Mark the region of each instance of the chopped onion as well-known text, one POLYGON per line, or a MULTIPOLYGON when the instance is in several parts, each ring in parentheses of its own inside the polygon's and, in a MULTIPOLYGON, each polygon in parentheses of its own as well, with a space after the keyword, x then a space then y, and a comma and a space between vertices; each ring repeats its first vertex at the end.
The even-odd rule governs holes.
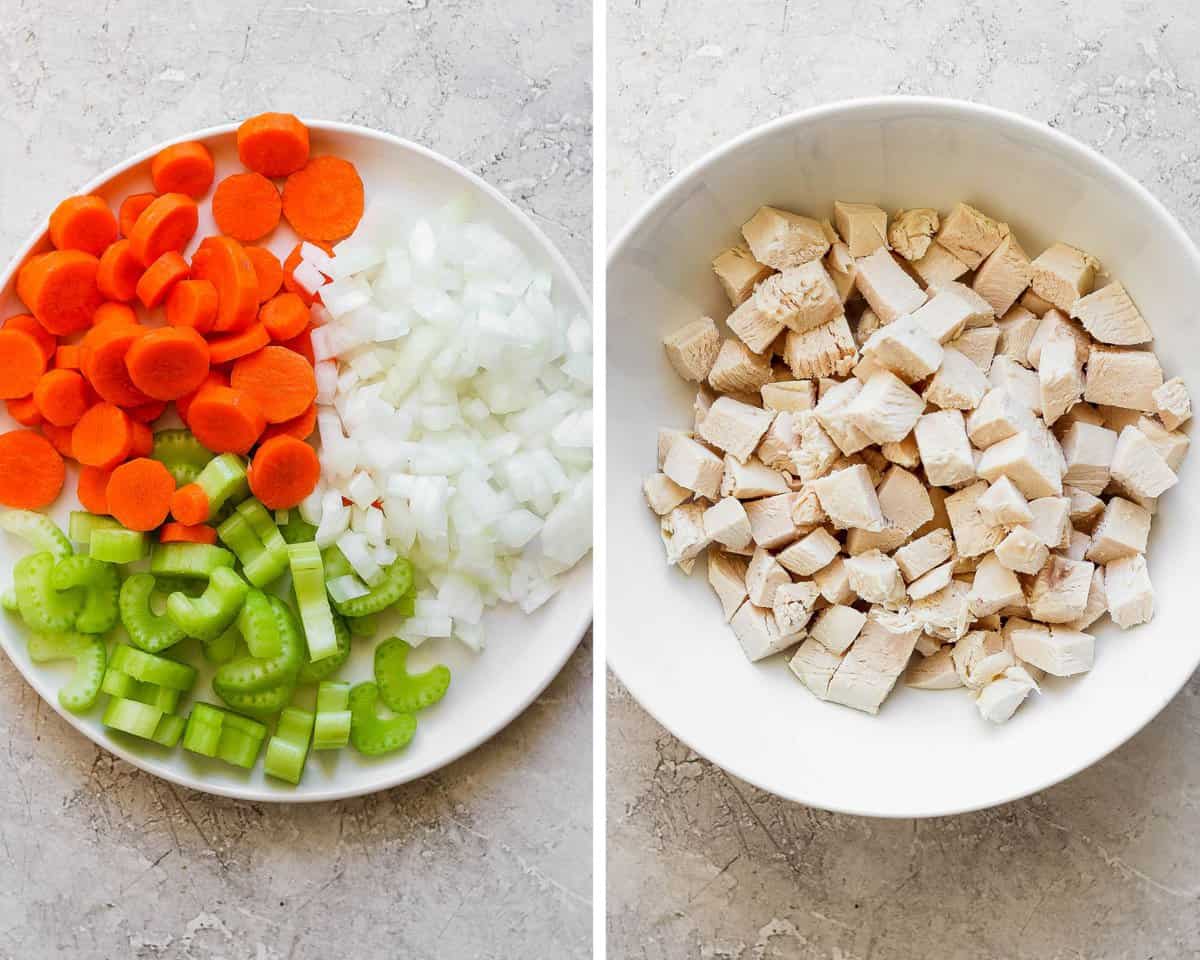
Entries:
POLYGON ((331 598, 337 603, 343 603, 350 600, 365 596, 370 592, 368 587, 356 576, 352 574, 347 574, 327 581, 326 588, 331 598))

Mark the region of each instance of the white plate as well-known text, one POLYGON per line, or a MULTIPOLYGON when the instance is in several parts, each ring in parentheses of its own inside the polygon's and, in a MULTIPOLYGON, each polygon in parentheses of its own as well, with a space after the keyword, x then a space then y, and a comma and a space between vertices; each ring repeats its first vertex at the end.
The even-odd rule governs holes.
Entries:
MULTIPOLYGON (((142 769, 176 783, 210 793, 258 801, 307 802, 357 796, 404 783, 439 769, 484 742, 515 718, 553 679, 579 642, 591 619, 591 557, 567 575, 564 590, 529 618, 514 609, 495 609, 485 618, 489 647, 476 657, 455 641, 427 641, 413 656, 414 668, 442 661, 452 669, 453 683, 444 701, 420 715, 417 735, 405 751, 371 760, 350 749, 311 753, 301 784, 295 787, 263 776, 261 762, 250 772, 176 748, 169 750, 107 729, 100 724, 100 707, 81 717, 60 709, 55 693, 70 671, 68 665, 33 665, 27 654, 24 628, 10 616, 0 620, 0 644, 29 682, 50 705, 94 742, 142 769)), ((488 184, 460 166, 423 147, 382 132, 343 123, 308 121, 313 154, 333 153, 353 161, 363 179, 367 201, 383 192, 406 201, 418 213, 433 211, 464 194, 472 199, 474 215, 492 224, 552 273, 556 304, 589 313, 589 299, 571 268, 528 217, 488 184)), ((111 169, 79 191, 104 196, 115 211, 122 197, 150 189, 149 160, 165 142, 111 169)), ((207 145, 215 158, 217 179, 243 170, 237 158, 233 123, 192 133, 172 141, 199 140, 207 145)), ((32 250, 48 243, 41 230, 20 250, 0 281, 0 318, 24 311, 15 295, 15 269, 32 250)), ((355 640, 353 656, 338 676, 353 681, 371 677, 374 640, 355 640)), ((0 578, 8 582, 12 565, 29 548, 11 536, 0 535, 0 578)), ((74 496, 75 472, 69 471, 66 487, 52 513, 64 526, 69 510, 80 508, 74 496)), ((296 238, 284 221, 265 243, 282 258, 295 246, 296 238)), ((208 208, 211 195, 201 203, 200 227, 193 243, 216 231, 208 208)), ((202 671, 194 692, 197 698, 219 703, 209 684, 210 671, 202 671)), ((0 431, 16 425, 0 412, 0 431)), ((198 652, 188 660, 200 664, 198 652)))
POLYGON ((1060 239, 1095 254, 1128 288, 1156 334, 1155 348, 1168 376, 1181 375, 1200 391, 1200 326, 1195 322, 1200 256, 1180 226, 1148 192, 1106 159, 1060 133, 1005 112, 956 101, 888 98, 835 104, 781 119, 742 136, 675 177, 613 244, 608 265, 608 597, 608 654, 611 666, 641 704, 690 747, 731 772, 769 791, 813 806, 871 816, 933 816, 982 808, 1030 794, 1081 770, 1123 743, 1161 710, 1197 667, 1196 575, 1200 568, 1200 463, 1185 463, 1178 487, 1163 497, 1147 554, 1159 604, 1153 623, 1123 633, 1106 620, 1097 629, 1096 665, 1088 675, 1048 682, 1005 726, 986 724, 963 691, 925 692, 898 687, 876 717, 818 701, 790 674, 782 655, 756 665, 747 662, 723 620, 701 562, 690 579, 665 565, 656 521, 641 498, 640 479, 655 469, 655 427, 690 425, 693 392, 672 373, 659 342, 661 334, 703 314, 722 319, 731 309, 708 265, 761 203, 821 216, 831 215, 833 199, 879 203, 888 209, 929 205, 945 211, 962 199, 1009 223, 1031 255, 1060 239))

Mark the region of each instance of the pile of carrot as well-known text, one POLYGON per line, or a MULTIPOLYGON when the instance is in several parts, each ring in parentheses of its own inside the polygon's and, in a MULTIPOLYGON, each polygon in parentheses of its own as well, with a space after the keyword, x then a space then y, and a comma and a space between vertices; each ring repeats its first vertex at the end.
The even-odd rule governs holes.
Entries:
POLYGON ((250 457, 249 478, 255 496, 275 510, 294 507, 315 488, 321 467, 308 442, 316 424, 316 384, 310 338, 312 297, 291 276, 300 259, 299 244, 285 262, 257 242, 269 237, 283 218, 302 239, 326 249, 353 233, 363 212, 363 185, 352 163, 334 156, 310 156, 309 130, 291 114, 267 113, 246 120, 237 131, 238 156, 247 170, 224 178, 212 189, 211 211, 220 233, 195 244, 200 204, 213 187, 215 164, 205 144, 187 141, 163 149, 149 164, 154 190, 124 197, 116 215, 98 195, 73 196, 60 203, 49 219, 50 249, 29 258, 19 271, 16 290, 29 313, 8 318, 0 328, 0 396, 21 428, 0 435, 0 504, 34 510, 55 501, 65 482, 65 458, 80 464, 77 495, 89 512, 112 515, 130 529, 160 530, 161 539, 211 542, 215 534, 184 507, 170 523, 172 501, 185 504, 165 466, 152 459, 153 423, 172 403, 197 440, 214 453, 231 452, 250 457))

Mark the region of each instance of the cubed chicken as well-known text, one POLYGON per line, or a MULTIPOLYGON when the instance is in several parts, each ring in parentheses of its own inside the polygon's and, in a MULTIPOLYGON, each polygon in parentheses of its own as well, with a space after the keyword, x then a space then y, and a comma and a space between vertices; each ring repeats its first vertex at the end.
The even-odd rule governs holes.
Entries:
POLYGON ((735 497, 741 500, 750 500, 788 493, 790 489, 787 481, 783 474, 776 470, 768 467, 753 457, 744 463, 731 456, 725 456, 722 477, 720 482, 719 497, 735 497))
POLYGON ((733 306, 737 307, 750 298, 759 283, 771 275, 772 271, 770 267, 755 260, 748 247, 738 245, 722 252, 712 262, 713 269, 733 306))
POLYGON ((932 243, 932 238, 940 226, 940 219, 937 211, 930 208, 916 208, 897 211, 887 231, 888 240, 893 250, 910 262, 919 260, 926 255, 932 243))
POLYGON ((1011 640, 1016 656, 1053 676, 1066 677, 1086 672, 1091 669, 1094 661, 1094 639, 1091 635, 1059 625, 1048 627, 1031 623, 1010 632, 1011 640))
MULTIPOLYGON (((793 473, 806 483, 825 475, 841 456, 842 452, 831 436, 825 431, 815 414, 806 416, 802 421, 799 447, 793 450, 790 455, 793 473)), ((832 400, 825 410, 837 424, 843 423, 832 400)))
POLYGON ((1008 357, 1024 365, 1028 365, 1028 357, 1029 347, 1040 322, 1039 316, 1019 305, 1015 305, 1002 315, 997 324, 999 331, 999 337, 996 349, 997 355, 1008 357))
POLYGON ((991 322, 994 315, 990 305, 969 287, 952 281, 930 287, 931 298, 911 313, 912 319, 933 338, 944 344, 957 337, 968 327, 984 326, 991 322))
POLYGON ((1094 565, 1086 561, 1075 561, 1053 554, 1035 578, 1029 596, 1029 609, 1034 619, 1047 623, 1068 623, 1079 618, 1085 609, 1094 565))
POLYGON ((858 637, 845 655, 833 676, 827 691, 827 698, 832 701, 874 714, 891 691, 897 679, 907 665, 921 632, 920 624, 907 615, 873 608, 858 637))
POLYGON ((905 585, 895 560, 877 550, 872 550, 847 559, 845 564, 850 580, 850 587, 860 597, 867 602, 893 607, 903 603, 906 595, 905 585))
POLYGON ((933 637, 946 642, 956 642, 965 634, 972 618, 970 613, 968 600, 970 591, 969 585, 958 579, 952 579, 946 587, 935 593, 913 602, 909 610, 922 624, 925 631, 933 637))
POLYGON ((912 278, 900 267, 887 249, 882 247, 873 253, 856 260, 857 272, 856 283, 867 302, 883 323, 888 324, 900 316, 912 312, 925 302, 926 295, 912 278))
POLYGON ((695 501, 677 507, 661 519, 660 528, 661 536, 667 551, 667 561, 669 565, 681 564, 697 557, 708 545, 709 541, 705 535, 703 521, 704 507, 695 501))
POLYGON ((1034 418, 1031 410, 1016 399, 1006 390, 994 387, 986 393, 975 410, 971 412, 966 421, 967 434, 972 445, 981 450, 1024 431, 1032 431, 1034 418))
POLYGON ((942 362, 943 348, 928 332, 909 316, 882 327, 870 336, 862 348, 863 356, 880 367, 890 370, 907 383, 912 383, 925 378, 936 371, 942 362))
POLYGON ((816 393, 814 383, 810 380, 793 380, 766 383, 760 389, 764 408, 781 412, 799 412, 809 410, 816 406, 816 393))
POLYGON ((1147 565, 1144 556, 1136 554, 1109 562, 1104 567, 1104 587, 1110 616, 1117 625, 1126 629, 1134 625, 1147 622, 1154 616, 1154 592, 1149 578, 1147 565))
POLYGON ((1070 316, 1079 319, 1089 334, 1098 342, 1111 345, 1128 346, 1146 343, 1153 339, 1150 329, 1126 290, 1120 282, 1114 282, 1075 301, 1070 310, 1070 316))
POLYGON ((786 333, 783 352, 784 361, 796 379, 811 379, 848 375, 856 361, 858 350, 845 315, 839 312, 829 321, 800 333, 790 330, 786 333))
POLYGON ((845 410, 847 420, 876 444, 901 441, 911 432, 925 409, 925 401, 890 370, 880 369, 869 378, 845 410))
POLYGON ((968 601, 972 615, 976 617, 985 617, 996 613, 1005 608, 1024 604, 1024 595, 1019 580, 1013 571, 1001 562, 994 552, 983 557, 975 572, 968 601))
POLYGON ((1017 300, 1029 284, 1033 273, 1032 265, 1028 256, 1011 234, 1002 240, 978 268, 972 283, 973 289, 989 303, 997 315, 1003 315, 1017 300))
POLYGON ((782 270, 820 259, 829 250, 830 242, 818 220, 763 205, 742 228, 742 233, 756 260, 777 270, 782 270))
POLYGON ((927 385, 923 395, 925 401, 943 409, 970 411, 978 407, 990 387, 986 374, 968 358, 953 348, 945 347, 942 364, 927 385))
POLYGON ((692 492, 676 483, 664 474, 660 472, 647 477, 643 484, 643 490, 646 501, 652 510, 660 516, 666 515, 692 496, 692 492))
POLYGON ((847 468, 835 471, 811 482, 810 486, 816 493, 821 505, 837 529, 854 527, 878 533, 888 525, 883 513, 867 467, 861 463, 847 468))
POLYGON ((751 602, 760 607, 773 607, 776 591, 781 587, 791 583, 790 577, 769 551, 760 546, 754 552, 747 569, 746 581, 747 593, 751 602))
POLYGON ((1074 341, 1068 336, 1058 336, 1049 340, 1042 348, 1038 365, 1038 374, 1040 393, 1040 404, 1043 418, 1047 425, 1052 425, 1081 399, 1084 388, 1084 380, 1081 365, 1077 359, 1074 341))
POLYGON ((953 647, 943 647, 930 655, 919 659, 911 663, 905 675, 905 685, 916 689, 935 690, 943 690, 959 688, 963 686, 952 659, 953 647))
POLYGON ((912 582, 951 558, 954 546, 950 531, 943 529, 937 529, 897 550, 893 556, 906 580, 912 582))
POLYGON ((1178 471, 1185 457, 1190 444, 1188 436, 1178 430, 1168 430, 1157 421, 1144 416, 1138 418, 1135 426, 1146 435, 1159 454, 1173 471, 1178 471))
POLYGON ((1152 352, 1101 346, 1093 346, 1090 351, 1087 366, 1084 399, 1091 403, 1153 413, 1156 409, 1154 393, 1163 383, 1163 374, 1157 358, 1152 352))
POLYGON ((907 592, 911 600, 918 601, 937 593, 947 587, 953 579, 956 565, 954 561, 950 560, 930 570, 908 584, 907 592))
POLYGON ((1156 498, 1176 484, 1179 480, 1146 435, 1136 427, 1127 426, 1120 433, 1115 447, 1111 464, 1111 478, 1120 488, 1135 498, 1156 498))
POLYGON ((1007 476, 1028 499, 1060 495, 1062 490, 1062 471, 1059 463, 1052 452, 1041 441, 1036 433, 1023 429, 1020 433, 992 445, 984 450, 977 467, 978 475, 991 483, 1001 476, 1007 476))
POLYGON ((676 483, 700 496, 713 500, 718 499, 724 471, 722 460, 706 446, 687 436, 679 436, 672 442, 663 465, 663 473, 676 483))
POLYGON ((774 319, 760 308, 757 295, 741 303, 726 319, 727 326, 750 350, 757 354, 769 354, 776 339, 785 328, 782 322, 774 319))
POLYGON ((1062 547, 1068 542, 1071 528, 1069 517, 1070 503, 1069 498, 1049 496, 1032 500, 1028 505, 1033 518, 1025 525, 1039 540, 1052 550, 1062 547))
POLYGON ((720 397, 713 403, 704 419, 698 426, 698 432, 701 438, 713 446, 745 463, 754 452, 775 417, 773 413, 741 402, 729 397, 720 397))
POLYGON ((1028 526, 1017 526, 1010 530, 1001 542, 995 548, 994 555, 1001 564, 1012 571, 1029 575, 1037 574, 1045 565, 1049 557, 1049 547, 1028 526))
POLYGON ((1105 564, 1124 557, 1145 553, 1151 525, 1151 514, 1143 508, 1123 498, 1113 496, 1105 506, 1104 511, 1093 532, 1086 558, 1098 564, 1105 564))
POLYGON ((1049 304, 1064 312, 1069 312, 1076 301, 1093 290, 1097 262, 1094 258, 1080 250, 1063 243, 1056 243, 1041 253, 1032 263, 1031 289, 1033 293, 1049 304))
POLYGON ((819 527, 779 552, 777 560, 790 573, 804 577, 809 577, 829 564, 840 553, 841 545, 824 527, 819 527))
POLYGON ((922 415, 917 422, 914 432, 927 480, 932 484, 940 486, 952 486, 969 480, 975 476, 975 465, 967 435, 965 421, 960 410, 943 410, 922 415))
POLYGON ((992 253, 1009 233, 1007 226, 993 220, 978 210, 960 201, 943 220, 936 238, 937 242, 948 250, 971 269, 977 269, 987 256, 992 253))
POLYGON ((1056 309, 1050 309, 1042 316, 1030 342, 1026 359, 1029 366, 1037 369, 1040 364, 1041 352, 1045 345, 1054 339, 1070 339, 1074 345, 1076 353, 1076 361, 1081 365, 1087 361, 1092 344, 1089 336, 1078 324, 1073 322, 1064 314, 1056 309))
POLYGON ((715 363, 722 344, 722 339, 712 318, 703 317, 685 325, 663 338, 663 342, 669 362, 682 379, 694 382, 702 382, 707 378, 715 363))
POLYGON ((1028 369, 1010 358, 1003 356, 995 358, 988 374, 988 379, 993 389, 1003 390, 1022 406, 1035 413, 1041 413, 1040 383, 1036 371, 1028 369))
POLYGON ((1189 396, 1182 378, 1176 377, 1164 382, 1161 386, 1154 390, 1152 395, 1158 415, 1167 431, 1173 431, 1190 418, 1192 414, 1189 396))
POLYGON ((967 357, 985 376, 990 369, 1000 337, 1000 329, 996 324, 968 329, 946 345, 967 357))
POLYGON ((757 287, 753 299, 759 310, 769 320, 799 333, 820 326, 842 312, 842 300, 822 262, 816 260, 796 267, 791 267, 769 277, 757 287))
POLYGON ((823 599, 832 604, 850 604, 857 596, 850 586, 848 572, 845 567, 844 558, 836 556, 831 562, 813 574, 812 579, 819 586, 823 599))
POLYGON ((975 630, 968 633, 959 640, 952 651, 952 659, 961 681, 969 689, 977 690, 981 689, 1015 663, 1013 653, 1008 649, 1000 632, 975 630))
POLYGON ((745 502, 745 508, 751 527, 752 536, 756 544, 767 549, 777 549, 793 541, 800 535, 801 531, 793 518, 793 509, 799 497, 798 493, 788 493, 771 497, 745 502))
POLYGON ((856 427, 848 416, 848 409, 862 388, 860 383, 854 378, 835 385, 826 391, 819 401, 814 413, 819 424, 842 452, 848 456, 860 451, 871 443, 870 438, 856 427))
POLYGON ((915 469, 921 465, 920 455, 915 433, 910 433, 898 442, 888 442, 880 444, 880 452, 883 457, 891 462, 909 469, 915 469))
POLYGON ((738 609, 747 598, 746 581, 748 562, 744 557, 713 549, 707 553, 707 574, 709 582, 721 603, 726 623, 730 620, 738 609))
POLYGON ((1008 477, 1001 475, 978 500, 978 509, 983 520, 990 525, 1010 527, 1029 522, 1034 518, 1026 499, 1008 477))
POLYGON ((833 677, 843 661, 843 656, 831 652, 818 641, 809 636, 798 648, 789 660, 789 667, 807 689, 822 700, 828 699, 828 690, 833 677))
POLYGON ((752 544, 751 526, 745 509, 741 501, 733 497, 726 497, 707 509, 703 514, 704 531, 708 539, 736 551, 744 550, 752 544))
POLYGON ((781 633, 792 635, 799 635, 808 624, 816 610, 816 602, 820 596, 819 589, 809 580, 781 585, 775 592, 772 608, 773 615, 781 633))
POLYGON ((791 635, 782 633, 771 610, 754 605, 750 600, 746 600, 738 609, 730 620, 730 624, 746 656, 750 661, 755 662, 787 649, 800 641, 802 634, 791 635))
POLYGON ((975 700, 978 711, 983 718, 994 723, 1007 722, 1032 691, 1038 691, 1038 685, 1028 671, 1019 665, 1015 665, 1006 669, 1003 674, 994 679, 979 691, 975 700))
POLYGON ((946 498, 945 505, 949 517, 958 555, 966 558, 979 557, 995 549, 1007 533, 1003 526, 991 524, 984 520, 979 509, 979 501, 988 488, 988 484, 980 481, 964 488, 946 498))
POLYGON ((951 252, 936 242, 932 242, 924 255, 912 262, 911 266, 927 287, 959 279, 969 270, 968 266, 951 252))
POLYGON ((838 233, 845 241, 852 256, 856 258, 865 256, 881 248, 886 249, 888 245, 887 236, 887 213, 877 206, 865 203, 834 201, 834 219, 838 233))

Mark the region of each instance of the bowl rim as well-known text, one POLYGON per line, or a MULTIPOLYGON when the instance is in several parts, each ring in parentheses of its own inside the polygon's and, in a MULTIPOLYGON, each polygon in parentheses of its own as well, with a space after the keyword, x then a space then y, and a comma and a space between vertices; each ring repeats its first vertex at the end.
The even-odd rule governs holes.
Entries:
MULTIPOLYGON (((923 110, 929 114, 1007 125, 1043 139, 1059 151, 1094 165, 1129 188, 1139 201, 1154 210, 1168 226, 1174 242, 1184 251, 1200 275, 1200 250, 1171 211, 1138 180, 1091 146, 1059 130, 1015 112, 967 100, 946 97, 887 95, 834 101, 791 112, 758 125, 714 147, 673 176, 645 202, 609 245, 606 261, 606 278, 631 240, 660 209, 689 186, 692 180, 709 166, 782 130, 841 115, 896 110, 923 110)), ((954 816, 993 808, 1033 795, 1075 776, 1121 747, 1154 720, 1179 693, 1200 665, 1200 650, 1198 646, 1189 672, 1181 676, 1157 705, 1129 729, 1081 755, 1077 761, 1036 783, 973 804, 940 806, 935 803, 920 812, 879 810, 868 803, 831 805, 816 802, 800 790, 780 790, 741 768, 740 763, 719 761, 700 750, 653 709, 639 693, 640 686, 630 683, 610 657, 606 658, 609 667, 638 703, 651 717, 694 752, 747 783, 789 801, 841 814, 882 819, 910 819, 954 816)))
MULTIPOLYGON (((295 795, 271 793, 249 784, 242 788, 211 784, 172 770, 147 769, 141 756, 113 738, 98 739, 82 719, 61 706, 56 698, 43 696, 22 661, 7 657, 41 700, 96 746, 111 753, 148 774, 186 788, 214 796, 260 803, 306 804, 327 802, 375 794, 427 776, 471 753, 510 724, 538 698, 562 670, 583 639, 593 621, 594 593, 587 604, 582 604, 571 633, 575 641, 565 645, 548 672, 515 707, 478 730, 451 753, 410 770, 383 777, 373 783, 347 788, 329 787, 295 795)), ((351 135, 376 140, 411 152, 437 164, 497 201, 510 217, 528 231, 542 255, 567 279, 570 293, 590 316, 593 302, 576 271, 530 216, 497 188, 457 162, 432 149, 391 133, 357 124, 303 117, 299 118, 310 130, 351 135)), ((240 123, 226 122, 202 128, 161 141, 108 168, 74 192, 88 195, 116 178, 143 165, 163 149, 174 144, 235 134, 240 123)), ((0 290, 8 286, 19 268, 48 233, 48 220, 42 220, 0 273, 0 290)))

